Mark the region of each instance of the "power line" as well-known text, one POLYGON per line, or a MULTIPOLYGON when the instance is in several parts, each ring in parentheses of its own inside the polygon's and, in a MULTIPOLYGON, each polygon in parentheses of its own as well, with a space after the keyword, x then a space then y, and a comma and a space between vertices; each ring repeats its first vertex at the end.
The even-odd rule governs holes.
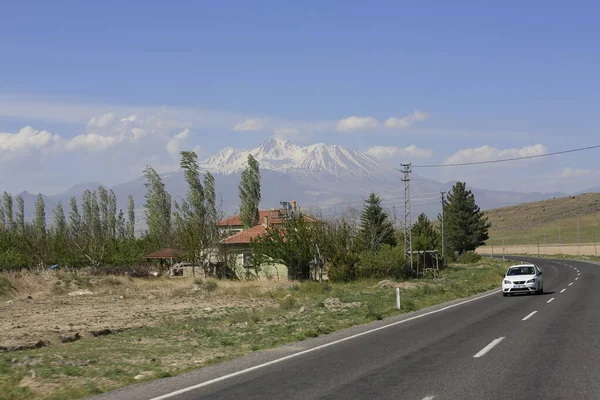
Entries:
POLYGON ((446 167, 465 166, 498 163, 512 161, 545 157, 588 150, 600 148, 600 144, 592 146, 549 153, 544 154, 527 156, 485 161, 475 162, 471 162, 448 164, 441 164, 419 165, 413 166, 413 168, 423 168, 446 167))

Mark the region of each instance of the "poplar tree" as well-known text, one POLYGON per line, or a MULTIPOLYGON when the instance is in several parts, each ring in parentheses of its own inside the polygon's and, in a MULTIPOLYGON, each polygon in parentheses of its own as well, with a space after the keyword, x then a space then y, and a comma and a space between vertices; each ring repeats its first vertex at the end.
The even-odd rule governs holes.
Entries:
POLYGON ((259 163, 252 155, 248 155, 248 165, 242 173, 241 176, 241 181, 238 187, 239 191, 239 195, 241 203, 240 208, 240 217, 244 228, 249 228, 258 224, 259 222, 259 206, 261 198, 260 177, 259 163))

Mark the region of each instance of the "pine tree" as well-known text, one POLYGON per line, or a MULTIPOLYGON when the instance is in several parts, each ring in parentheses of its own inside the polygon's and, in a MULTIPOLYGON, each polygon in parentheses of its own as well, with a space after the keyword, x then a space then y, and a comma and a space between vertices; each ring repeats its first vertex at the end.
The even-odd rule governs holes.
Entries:
POLYGON ((381 199, 375 193, 371 193, 369 197, 365 202, 361 215, 361 221, 359 234, 363 247, 366 251, 373 252, 377 251, 384 244, 395 246, 397 243, 394 228, 392 223, 389 219, 387 214, 381 206, 381 199))
POLYGON ((17 231, 21 234, 24 234, 25 232, 26 225, 25 220, 25 210, 24 199, 20 195, 16 197, 17 208, 16 217, 16 227, 17 231))
POLYGON ((8 193, 6 192, 5 191, 3 195, 4 199, 4 211, 6 223, 8 230, 13 231, 14 231, 15 227, 15 224, 13 210, 13 200, 12 196, 8 193))
POLYGON ((418 216, 417 222, 412 227, 412 245, 413 249, 419 251, 436 250, 439 243, 439 235, 431 222, 424 212, 418 216))
POLYGON ((164 183, 158 173, 152 167, 146 167, 144 174, 146 178, 145 185, 147 189, 146 196, 145 211, 148 228, 148 232, 150 239, 160 246, 166 245, 170 242, 171 224, 171 196, 166 192, 164 183))
POLYGON ((128 217, 126 227, 126 238, 132 240, 135 238, 135 207, 134 200, 132 195, 129 195, 128 200, 128 217))
POLYGON ((475 202, 475 198, 471 191, 466 189, 466 184, 463 182, 457 182, 449 193, 443 205, 444 209, 445 238, 448 248, 461 254, 465 252, 474 250, 488 239, 488 230, 490 225, 482 212, 475 202))
POLYGON ((241 201, 240 212, 240 216, 243 226, 247 228, 257 225, 259 222, 259 206, 261 198, 260 177, 259 163, 252 155, 248 155, 248 165, 241 175, 241 182, 239 186, 239 196, 241 201))

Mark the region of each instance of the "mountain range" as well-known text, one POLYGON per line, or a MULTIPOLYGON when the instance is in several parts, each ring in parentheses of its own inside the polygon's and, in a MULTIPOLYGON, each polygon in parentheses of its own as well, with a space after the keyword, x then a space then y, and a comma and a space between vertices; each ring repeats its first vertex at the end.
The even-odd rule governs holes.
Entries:
MULTIPOLYGON (((202 170, 208 170, 215 176, 217 199, 222 210, 227 214, 234 214, 239 207, 238 186, 241 173, 247 163, 247 156, 251 155, 259 161, 261 170, 261 188, 262 196, 261 207, 266 208, 278 207, 281 201, 296 200, 304 209, 317 208, 324 214, 338 214, 350 207, 358 208, 370 192, 376 192, 382 199, 384 206, 393 212, 398 208, 398 215, 403 214, 404 200, 404 182, 400 171, 362 152, 345 147, 320 143, 302 147, 274 136, 250 151, 227 147, 199 164, 202 170)), ((411 177, 411 197, 413 218, 422 211, 434 219, 440 211, 440 192, 449 190, 455 182, 440 182, 420 177, 413 173, 411 177)), ((563 196, 568 193, 524 193, 471 188, 481 209, 487 209, 563 196)), ((114 186, 119 208, 126 209, 129 194, 133 195, 139 216, 137 220, 142 221, 145 189, 143 176, 135 180, 114 186)), ((70 196, 80 197, 84 189, 96 189, 100 183, 82 183, 74 186, 64 193, 44 197, 48 211, 54 208, 60 200, 67 209, 70 196)), ((187 187, 181 170, 161 175, 167 189, 175 200, 185 196, 187 187)), ((23 191, 27 217, 32 218, 37 195, 23 191)), ((143 229, 143 222, 137 229, 143 229)))

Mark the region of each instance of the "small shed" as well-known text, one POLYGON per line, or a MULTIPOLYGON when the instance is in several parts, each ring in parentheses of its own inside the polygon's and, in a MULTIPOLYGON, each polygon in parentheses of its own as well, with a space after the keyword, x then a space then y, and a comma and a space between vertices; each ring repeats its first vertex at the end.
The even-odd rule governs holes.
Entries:
POLYGON ((157 251, 146 254, 143 258, 150 259, 160 259, 160 269, 162 273, 164 263, 166 262, 168 266, 169 270, 174 263, 174 261, 183 255, 184 253, 183 251, 171 248, 164 248, 157 251))

